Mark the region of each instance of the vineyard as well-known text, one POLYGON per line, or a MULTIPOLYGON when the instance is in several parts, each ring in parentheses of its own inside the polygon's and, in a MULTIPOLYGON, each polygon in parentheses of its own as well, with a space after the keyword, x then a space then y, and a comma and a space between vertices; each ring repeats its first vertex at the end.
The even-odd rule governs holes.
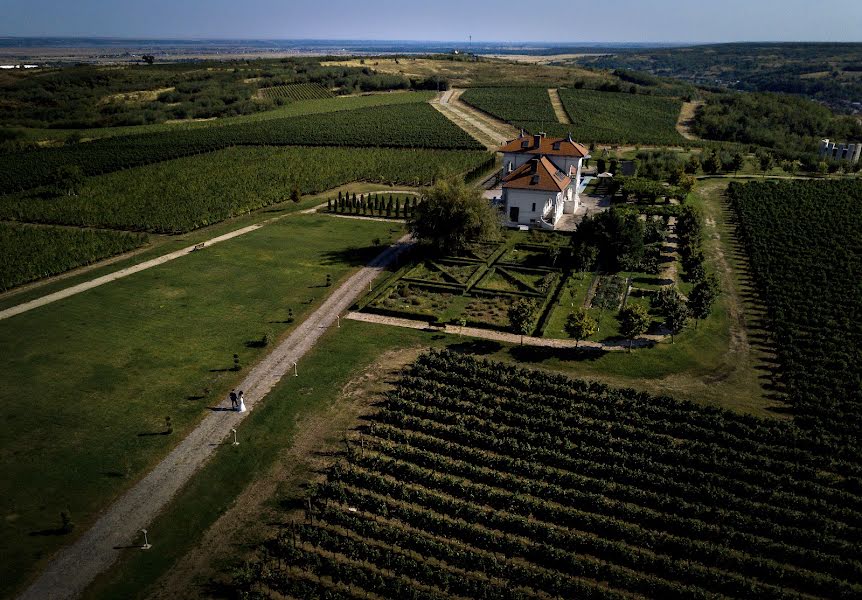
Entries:
POLYGON ((552 126, 558 122, 547 89, 542 87, 507 87, 503 88, 469 88, 460 96, 463 101, 483 111, 514 124, 535 123, 535 127, 524 127, 531 131, 544 131, 543 127, 552 126))
POLYGON ((146 243, 146 236, 128 233, 28 226, 0 223, 0 255, 4 256, 0 268, 0 291, 38 279, 50 276, 118 254, 132 250, 146 243))
POLYGON ((265 98, 273 100, 280 100, 290 102, 331 98, 335 96, 327 89, 319 84, 313 83, 306 84, 294 84, 263 88, 258 92, 265 98))
POLYGON ((473 88, 462 94, 462 100, 484 111, 533 133, 542 131, 554 136, 565 136, 570 132, 583 143, 634 144, 638 143, 681 144, 685 142, 675 128, 682 102, 672 98, 578 89, 560 89, 559 94, 564 107, 572 122, 570 126, 558 123, 546 89, 542 88, 473 88))
POLYGON ((61 166, 78 166, 85 175, 98 175, 142 165, 161 162, 191 155, 203 154, 232 146, 291 145, 455 149, 478 150, 484 147, 426 103, 410 103, 373 107, 274 120, 110 138, 67 146, 0 155, 0 194, 6 194, 50 183, 61 166))
POLYGON ((295 190, 302 194, 316 193, 357 180, 416 186, 430 183, 439 171, 466 173, 485 163, 487 152, 428 150, 401 150, 381 148, 233 147, 204 155, 190 157, 89 178, 77 196, 59 196, 36 193, 0 197, 0 218, 19 221, 94 226, 165 233, 179 233, 206 226, 267 205, 287 200, 295 190))
POLYGON ((781 368, 780 379, 784 384, 799 424, 832 435, 846 436, 839 446, 856 460, 862 455, 858 436, 862 423, 862 369, 859 362, 862 349, 862 285, 862 183, 855 181, 799 181, 795 182, 731 184, 728 190, 731 205, 738 219, 738 231, 749 256, 756 285, 765 304, 781 368))
POLYGON ((353 598, 497 598, 501 599, 556 598, 858 598, 862 592, 862 568, 857 551, 862 517, 862 496, 845 484, 847 476, 858 477, 859 465, 843 462, 821 438, 784 421, 764 420, 638 392, 485 361, 450 352, 425 353, 386 396, 381 408, 346 446, 346 458, 330 470, 327 480, 314 488, 302 512, 262 547, 256 559, 235 573, 234 584, 240 597, 353 598))
POLYGON ((681 108, 681 102, 675 98, 582 90, 565 89, 560 91, 560 97, 567 112, 574 123, 571 127, 575 136, 585 142, 596 142, 622 144, 681 144, 685 141, 676 130, 676 124, 681 108))

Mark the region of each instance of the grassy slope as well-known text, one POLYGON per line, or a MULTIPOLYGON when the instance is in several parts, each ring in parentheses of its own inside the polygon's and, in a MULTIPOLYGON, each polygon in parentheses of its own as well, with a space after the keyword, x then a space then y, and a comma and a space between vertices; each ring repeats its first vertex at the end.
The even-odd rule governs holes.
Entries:
POLYGON ((216 403, 243 374, 227 371, 236 352, 245 366, 261 358, 265 351, 245 347, 245 342, 259 339, 265 332, 276 338, 290 328, 284 322, 289 306, 299 321, 331 290, 322 286, 328 273, 336 284, 377 251, 369 246, 374 237, 388 239, 401 233, 400 227, 377 222, 351 221, 319 216, 304 216, 286 219, 238 239, 43 308, 0 322, 0 354, 6 358, 0 381, 0 403, 11 408, 0 426, 0 469, 3 473, 0 494, 6 501, 0 552, 4 557, 1 595, 30 574, 35 563, 68 540, 65 536, 29 534, 58 528, 60 510, 70 509, 73 519, 84 526, 101 507, 157 460, 216 403), (143 435, 164 431, 164 417, 172 416, 174 435, 143 435))

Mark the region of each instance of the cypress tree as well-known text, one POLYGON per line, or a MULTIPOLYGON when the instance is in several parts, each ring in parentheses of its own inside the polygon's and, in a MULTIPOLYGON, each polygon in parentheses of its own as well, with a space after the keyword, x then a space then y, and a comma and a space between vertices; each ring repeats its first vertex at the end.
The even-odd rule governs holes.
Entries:
POLYGON ((328 199, 327 202, 327 212, 332 212, 332 199, 328 199))
POLYGON ((394 215, 397 219, 399 216, 400 206, 399 199, 395 197, 394 208, 394 215))

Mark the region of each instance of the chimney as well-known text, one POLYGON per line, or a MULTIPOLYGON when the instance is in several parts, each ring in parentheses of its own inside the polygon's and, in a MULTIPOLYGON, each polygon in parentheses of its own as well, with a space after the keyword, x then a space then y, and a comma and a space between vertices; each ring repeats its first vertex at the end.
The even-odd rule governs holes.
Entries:
POLYGON ((537 149, 540 145, 540 143, 542 138, 542 134, 536 134, 532 137, 534 137, 534 145, 537 149))
POLYGON ((540 158, 532 158, 530 162, 531 166, 530 167, 530 172, 532 173, 536 173, 538 169, 539 159, 540 158))

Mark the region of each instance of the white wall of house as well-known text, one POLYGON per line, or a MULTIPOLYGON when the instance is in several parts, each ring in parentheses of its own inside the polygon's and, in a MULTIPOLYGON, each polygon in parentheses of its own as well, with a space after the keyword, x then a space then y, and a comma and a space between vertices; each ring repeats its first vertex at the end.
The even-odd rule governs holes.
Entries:
POLYGON ((504 189, 502 198, 505 209, 505 217, 506 221, 514 224, 540 226, 542 222, 542 217, 554 224, 559 220, 563 213, 566 199, 571 195, 571 187, 565 192, 551 192, 538 190, 504 189), (511 210, 514 206, 518 208, 517 220, 511 220, 511 210))

